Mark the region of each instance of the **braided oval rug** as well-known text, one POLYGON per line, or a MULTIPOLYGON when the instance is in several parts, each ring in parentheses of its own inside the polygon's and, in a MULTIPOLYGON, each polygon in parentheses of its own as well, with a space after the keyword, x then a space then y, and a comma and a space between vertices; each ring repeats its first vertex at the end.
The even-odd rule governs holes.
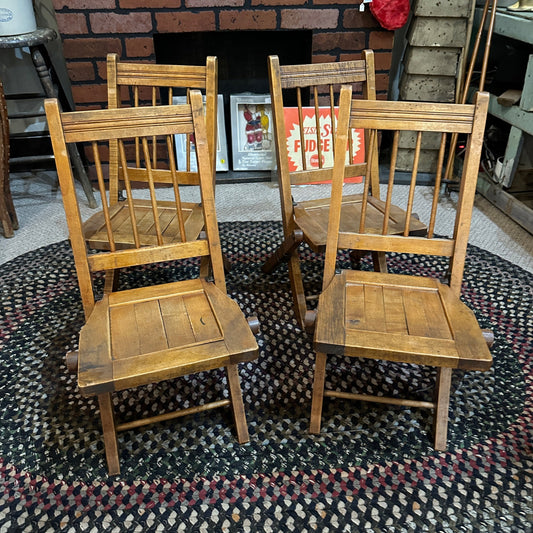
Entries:
MULTIPOLYGON (((490 372, 454 372, 447 452, 436 453, 431 446, 431 411, 334 399, 326 399, 320 436, 307 434, 314 359, 312 339, 299 329, 293 315, 286 264, 267 277, 260 269, 263 262, 281 240, 281 225, 276 222, 238 222, 220 224, 223 250, 233 267, 227 277, 229 294, 237 300, 246 315, 258 315, 260 356, 256 361, 239 366, 251 441, 244 446, 236 443, 229 409, 214 410, 119 434, 122 475, 108 478, 96 400, 78 395, 75 378, 67 373, 63 355, 76 347, 83 316, 72 256, 66 241, 35 250, 0 266, 2 285, 1 344, 0 531, 311 531, 530 531, 533 514, 532 286, 533 275, 499 257, 475 247, 469 247, 462 299, 473 309, 482 327, 494 330, 493 367, 490 372)), ((328 385, 355 392, 394 394, 430 401, 435 376, 432 368, 340 358, 328 358, 328 385)), ((115 407, 119 421, 225 397, 225 373, 214 371, 115 394, 115 407)), ((197 274, 198 264, 193 261, 126 270, 121 279, 121 288, 175 280, 197 274)), ((390 255, 389 271, 445 276, 446 263, 436 258, 390 255)), ((301 252, 306 289, 311 293, 320 291, 322 260, 305 247, 301 252)), ((349 268, 349 259, 343 254, 340 265, 349 268)), ((364 258, 362 268, 371 269, 370 261, 364 258)), ((95 281, 101 291, 102 277, 95 281)))

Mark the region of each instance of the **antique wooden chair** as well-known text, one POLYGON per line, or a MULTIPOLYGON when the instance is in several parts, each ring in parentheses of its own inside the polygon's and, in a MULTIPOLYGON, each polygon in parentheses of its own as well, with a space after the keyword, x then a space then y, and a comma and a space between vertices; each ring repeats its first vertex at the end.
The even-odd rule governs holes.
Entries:
POLYGON ((70 368, 77 368, 79 389, 82 395, 97 395, 99 403, 109 474, 119 474, 119 458, 116 435, 117 431, 225 405, 231 405, 240 444, 249 440, 239 380, 237 363, 257 358, 258 347, 249 325, 237 304, 227 296, 214 201, 211 158, 209 153, 201 94, 197 91, 190 91, 191 105, 147 107, 60 113, 55 100, 47 100, 45 104, 86 320, 80 334, 79 351, 69 355, 67 363, 70 368), (226 368, 230 398, 171 413, 158 414, 142 421, 114 424, 112 392, 220 367, 226 368), (210 258, 214 282, 200 278, 107 293, 97 302, 91 279, 92 273, 158 262, 178 260, 197 256, 210 258), (73 142, 89 142, 92 146, 110 251, 88 254, 66 147, 73 142), (194 134, 199 172, 202 212, 205 223, 205 238, 187 237, 185 216, 181 207, 178 175, 174 163, 173 134, 194 134), (115 238, 116 231, 111 216, 112 206, 107 201, 100 152, 107 150, 109 141, 116 139, 129 208, 123 212, 132 231, 133 245, 125 250, 115 238), (159 210, 149 143, 154 136, 165 138, 174 195, 175 217, 169 217, 159 210), (150 192, 150 212, 140 218, 131 201, 131 182, 126 155, 139 139, 150 192), (177 226, 168 231, 168 224, 177 226))
MULTIPOLYGON (((165 65, 119 62, 117 54, 108 54, 107 61, 108 91, 108 106, 112 109, 131 106, 154 105, 172 102, 173 95, 178 91, 201 90, 205 98, 205 109, 207 134, 213 181, 215 180, 215 151, 217 104, 217 57, 207 57, 205 66, 165 65)), ((130 226, 124 223, 130 200, 120 201, 123 187, 123 174, 116 141, 111 140, 109 151, 109 185, 110 215, 115 235, 115 245, 124 248, 131 247, 134 241, 130 226)), ((104 211, 100 211, 84 222, 84 231, 89 247, 107 251, 109 247, 104 211)), ((152 139, 149 145, 152 162, 152 178, 155 183, 168 186, 173 183, 168 161, 161 157, 164 150, 152 139)), ((185 228, 188 241, 197 238, 204 226, 201 204, 181 202, 185 228)), ((141 166, 142 148, 139 141, 131 149, 135 154, 134 160, 129 163, 128 174, 131 181, 147 185, 149 180, 146 169, 141 166)), ((178 184, 199 185, 198 171, 191 169, 191 159, 195 155, 187 142, 187 167, 177 172, 178 184)), ((135 198, 133 204, 137 219, 150 215, 152 209, 150 200, 135 198)), ((176 205, 170 201, 158 200, 158 209, 169 221, 177 218, 176 205)), ((175 239, 179 234, 177 224, 168 224, 163 230, 163 236, 175 239)), ((140 243, 150 242, 153 236, 144 234, 141 226, 139 230, 140 243)))
MULTIPOLYGON (((280 66, 278 56, 270 56, 268 60, 282 215, 284 240, 263 266, 264 273, 272 272, 282 260, 287 259, 296 317, 301 327, 309 329, 313 328, 315 313, 308 310, 297 247, 304 241, 317 253, 325 251, 330 197, 299 202, 295 202, 292 195, 293 186, 331 180, 332 164, 328 164, 326 150, 328 144, 335 152, 335 142, 333 134, 335 127, 335 108, 340 84, 353 84, 362 85, 363 99, 376 100, 373 51, 364 50, 361 60, 319 64, 293 65, 280 66), (293 128, 291 144, 298 143, 302 148, 302 154, 298 160, 299 164, 289 161, 285 113, 288 106, 297 106, 298 127, 293 128), (319 107, 329 108, 332 124, 328 135, 320 137, 319 107), (312 97, 315 119, 305 118, 305 97, 312 97), (316 155, 311 156, 311 151, 305 147, 317 146, 316 155)), ((379 175, 377 151, 373 151, 376 156, 371 163, 372 172, 365 172, 366 164, 347 164, 345 178, 352 178, 366 174, 370 182, 370 204, 368 208, 369 225, 377 229, 382 226, 384 204, 379 198, 379 175)), ((361 209, 362 194, 356 194, 343 197, 341 225, 350 225, 361 209)), ((403 228, 405 214, 399 209, 392 207, 389 216, 395 220, 389 225, 390 234, 396 232, 398 227, 403 228)), ((353 163, 358 141, 361 145, 363 141, 354 135, 350 135, 349 162, 353 163)), ((385 254, 374 254, 373 258, 377 269, 386 270, 385 254)), ((414 221, 412 225, 414 231, 425 232, 425 226, 414 221)), ((365 137, 365 150, 368 151, 368 139, 365 137)))
POLYGON ((6 101, 2 83, 0 80, 0 219, 3 227, 4 237, 8 238, 13 236, 14 232, 19 226, 14 206, 10 187, 9 174, 10 139, 9 128, 9 121, 6 101))
POLYGON ((412 176, 406 208, 406 225, 401 236, 390 235, 387 226, 389 218, 385 216, 381 230, 376 235, 367 226, 368 215, 365 207, 369 197, 368 182, 365 186, 361 215, 351 230, 340 227, 344 158, 336 154, 335 161, 322 293, 318 304, 314 343, 317 354, 314 379, 310 428, 312 434, 320 431, 323 396, 433 408, 435 412, 435 448, 441 450, 446 448, 449 399, 452 372, 454 368, 485 371, 490 368, 492 360, 485 338, 472 312, 460 299, 463 272, 488 104, 488 93, 478 93, 473 105, 350 100, 350 86, 343 86, 341 97, 337 142, 340 147, 347 144, 348 128, 355 125, 369 129, 370 143, 381 131, 394 131, 388 187, 385 206, 387 213, 390 208, 399 131, 415 131, 416 139, 412 176), (427 365, 438 368, 434 402, 429 402, 328 390, 324 391, 327 354, 427 365), (449 257, 449 273, 443 272, 443 278, 449 277, 449 286, 433 277, 350 270, 336 271, 337 249, 367 249, 405 254, 425 254, 449 257), (448 135, 454 132, 468 137, 461 186, 456 208, 453 234, 450 238, 438 237, 435 228, 444 155, 448 135), (442 132, 432 203, 426 236, 408 236, 414 202, 422 132, 442 132))

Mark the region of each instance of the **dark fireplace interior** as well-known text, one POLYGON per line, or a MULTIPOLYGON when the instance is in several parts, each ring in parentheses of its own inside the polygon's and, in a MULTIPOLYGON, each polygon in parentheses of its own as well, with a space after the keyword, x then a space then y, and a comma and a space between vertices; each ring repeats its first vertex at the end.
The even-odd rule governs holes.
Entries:
POLYGON ((230 172, 218 173, 217 179, 225 182, 236 181, 261 181, 270 179, 270 172, 258 171, 232 171, 230 101, 230 95, 247 92, 258 94, 269 94, 269 86, 267 64, 267 56, 274 54, 279 56, 281 64, 289 64, 310 63, 312 59, 312 30, 297 30, 293 31, 240 31, 194 32, 167 34, 155 34, 153 38, 157 64, 181 64, 200 65, 205 64, 205 58, 209 55, 218 56, 218 92, 223 95, 230 172))

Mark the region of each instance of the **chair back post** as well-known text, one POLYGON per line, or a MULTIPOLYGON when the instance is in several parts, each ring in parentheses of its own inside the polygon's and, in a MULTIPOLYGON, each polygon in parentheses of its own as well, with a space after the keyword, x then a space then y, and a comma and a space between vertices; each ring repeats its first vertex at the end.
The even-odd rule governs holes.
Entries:
POLYGON ((323 281, 323 290, 329 285, 335 274, 337 252, 340 224, 340 213, 342 200, 345 162, 344 152, 341 147, 348 145, 352 89, 351 85, 343 85, 341 88, 339 102, 339 111, 336 135, 336 143, 338 148, 335 155, 332 179, 331 200, 331 207, 329 211, 328 226, 323 281))
MULTIPOLYGON (((376 100, 375 69, 374 53, 373 50, 364 50, 362 56, 365 62, 366 74, 367 82, 363 86, 363 98, 366 100, 376 100)), ((378 148, 377 143, 379 139, 375 138, 373 150, 374 157, 368 163, 370 167, 367 177, 370 177, 370 189, 372 196, 379 198, 380 196, 378 148)), ((369 153, 370 148, 369 143, 369 137, 367 132, 365 132, 365 153, 369 153)))
POLYGON ((198 168, 200 179, 200 188, 205 225, 215 285, 224 292, 226 292, 226 288, 223 261, 214 200, 214 181, 212 178, 212 167, 209 148, 209 140, 205 137, 206 128, 204 112, 201 93, 196 90, 190 91, 190 98, 195 134, 198 168))
MULTIPOLYGON (((272 107, 274 133, 277 147, 286 146, 286 140, 284 110, 279 57, 275 55, 268 56, 269 70, 269 78, 272 107)), ((277 149, 276 154, 278 174, 278 184, 282 193, 280 196, 282 212, 283 224, 285 236, 289 235, 294 230, 291 226, 293 207, 292 202, 289 166, 287 150, 277 149)))
MULTIPOLYGON (((119 108, 121 100, 120 95, 120 87, 117 86, 117 69, 118 55, 115 53, 109 53, 107 56, 107 85, 108 107, 111 109, 119 108)), ((119 190, 118 187, 118 161, 119 157, 118 150, 118 145, 116 140, 111 140, 109 144, 109 195, 110 205, 115 205, 118 201, 119 190)))
POLYGON ((63 133, 61 117, 57 99, 46 99, 44 103, 58 175, 61 177, 60 182, 63 203, 67 220, 70 241, 73 252, 85 317, 89 317, 94 307, 95 302, 91 272, 88 260, 86 243, 84 238, 80 212, 76 194, 74 180, 66 143, 63 133))
POLYGON ((213 184, 215 184, 216 178, 216 160, 218 132, 217 110, 218 98, 218 62, 216 56, 208 56, 206 60, 206 86, 205 90, 206 98, 206 111, 205 115, 206 121, 206 129, 208 136, 208 145, 212 168, 211 175, 212 173, 213 184))
POLYGON ((456 217, 454 231, 455 248, 450 267, 450 287, 459 296, 461 289, 468 241, 479 170, 479 164, 483 143, 483 138, 489 102, 489 95, 485 92, 477 92, 474 99, 475 110, 471 136, 469 136, 466 148, 458 202, 458 213, 456 217))

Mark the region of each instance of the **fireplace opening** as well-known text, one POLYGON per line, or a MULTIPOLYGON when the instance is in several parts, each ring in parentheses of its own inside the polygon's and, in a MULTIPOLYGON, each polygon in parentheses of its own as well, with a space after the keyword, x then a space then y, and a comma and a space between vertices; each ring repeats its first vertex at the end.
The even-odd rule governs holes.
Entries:
POLYGON ((232 155, 232 138, 231 95, 249 93, 261 95, 269 94, 269 87, 267 63, 268 56, 274 54, 279 56, 281 64, 291 64, 310 63, 312 59, 312 30, 307 30, 285 31, 226 31, 155 34, 154 39, 156 62, 162 64, 203 65, 207 56, 212 55, 218 57, 218 92, 222 96, 224 108, 225 129, 228 153, 228 172, 217 172, 217 180, 225 182, 266 181, 271 179, 271 170, 233 170, 237 164, 232 155))

